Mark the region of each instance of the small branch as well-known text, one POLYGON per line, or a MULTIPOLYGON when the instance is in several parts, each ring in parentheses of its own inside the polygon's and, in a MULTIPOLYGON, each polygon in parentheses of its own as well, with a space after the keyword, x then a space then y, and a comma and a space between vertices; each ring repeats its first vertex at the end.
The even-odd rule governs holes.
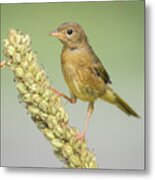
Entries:
POLYGON ((51 86, 50 82, 46 76, 44 70, 38 65, 36 53, 32 51, 31 46, 30 47, 31 41, 29 35, 25 35, 18 31, 13 29, 9 31, 8 39, 4 39, 4 54, 8 60, 5 64, 7 66, 11 69, 14 74, 17 89, 19 93, 20 97, 20 101, 24 103, 33 120, 53 147, 54 152, 58 158, 60 160, 64 161, 66 167, 75 168, 97 168, 95 154, 89 150, 85 140, 82 142, 76 139, 76 134, 78 133, 78 129, 69 126, 68 121, 68 115, 64 110, 61 104, 60 98, 53 93, 50 88, 51 86))

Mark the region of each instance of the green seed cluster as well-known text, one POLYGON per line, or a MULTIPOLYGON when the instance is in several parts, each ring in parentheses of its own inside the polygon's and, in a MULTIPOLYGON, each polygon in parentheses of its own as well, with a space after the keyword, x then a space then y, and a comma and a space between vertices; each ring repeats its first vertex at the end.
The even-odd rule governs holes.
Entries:
POLYGON ((11 29, 9 33, 8 38, 4 40, 4 54, 8 60, 6 64, 13 72, 15 77, 16 86, 19 92, 19 96, 20 102, 24 103, 33 120, 37 126, 42 132, 49 141, 53 147, 54 152, 59 159, 65 163, 66 167, 73 168, 95 168, 97 167, 94 153, 90 151, 87 147, 86 141, 81 142, 80 140, 77 140, 76 136, 79 131, 75 128, 69 126, 68 121, 68 115, 64 110, 61 104, 60 98, 50 89, 51 84, 45 74, 45 71, 38 65, 36 53, 31 49, 31 40, 29 36, 23 34, 17 30, 11 29))

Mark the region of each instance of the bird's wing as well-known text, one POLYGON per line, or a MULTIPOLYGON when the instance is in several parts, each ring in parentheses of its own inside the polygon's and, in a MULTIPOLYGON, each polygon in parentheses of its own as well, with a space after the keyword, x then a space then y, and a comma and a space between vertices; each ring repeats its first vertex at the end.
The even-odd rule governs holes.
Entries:
POLYGON ((106 70, 99 59, 95 56, 95 58, 93 60, 93 69, 97 76, 101 77, 104 81, 106 83, 110 83, 111 85, 112 81, 111 82, 110 77, 106 70))

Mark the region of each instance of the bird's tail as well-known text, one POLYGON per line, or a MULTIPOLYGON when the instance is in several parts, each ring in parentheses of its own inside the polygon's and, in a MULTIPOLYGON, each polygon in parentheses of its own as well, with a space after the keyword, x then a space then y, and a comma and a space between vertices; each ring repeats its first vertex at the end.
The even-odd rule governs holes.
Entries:
POLYGON ((110 103, 114 104, 120 109, 124 112, 129 115, 132 115, 138 118, 140 117, 125 101, 117 94, 109 87, 108 87, 105 92, 105 94, 100 98, 110 103))

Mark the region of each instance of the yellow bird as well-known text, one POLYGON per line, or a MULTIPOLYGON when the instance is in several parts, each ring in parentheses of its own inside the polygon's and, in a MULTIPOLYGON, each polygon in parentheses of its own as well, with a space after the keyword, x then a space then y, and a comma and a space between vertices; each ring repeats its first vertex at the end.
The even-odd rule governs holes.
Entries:
POLYGON ((136 117, 140 117, 120 96, 112 90, 112 89, 109 85, 112 83, 108 74, 106 70, 88 42, 86 34, 80 25, 76 23, 63 23, 54 31, 49 34, 57 38, 62 42, 63 46, 61 57, 61 63, 63 75, 66 82, 70 91, 71 97, 69 97, 58 91, 52 87, 52 90, 60 96, 62 96, 72 103, 75 103, 77 99, 88 102, 88 108, 87 117, 83 131, 83 132, 77 135, 77 138, 81 140, 84 138, 87 130, 89 121, 94 108, 94 103, 98 98, 106 101, 110 103, 115 105, 128 115, 132 115, 136 117))

